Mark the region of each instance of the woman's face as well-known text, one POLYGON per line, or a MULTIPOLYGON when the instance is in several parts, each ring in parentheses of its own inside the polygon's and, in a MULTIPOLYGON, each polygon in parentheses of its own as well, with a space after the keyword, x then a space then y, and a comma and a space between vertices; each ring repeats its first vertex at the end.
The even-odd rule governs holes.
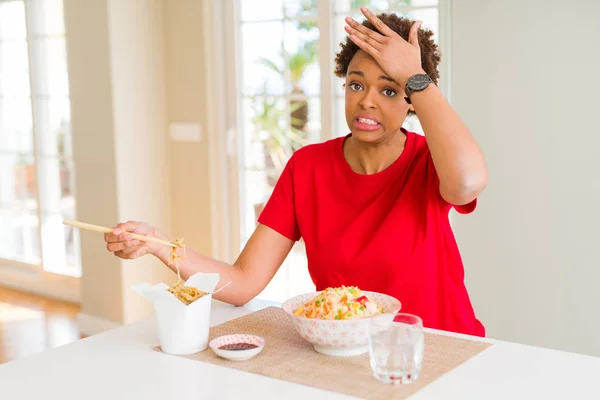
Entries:
POLYGON ((375 143, 381 143, 395 135, 400 130, 410 106, 404 99, 405 95, 401 87, 388 77, 372 57, 362 50, 359 50, 352 59, 348 67, 345 86, 345 108, 346 120, 354 138, 362 142, 375 143))

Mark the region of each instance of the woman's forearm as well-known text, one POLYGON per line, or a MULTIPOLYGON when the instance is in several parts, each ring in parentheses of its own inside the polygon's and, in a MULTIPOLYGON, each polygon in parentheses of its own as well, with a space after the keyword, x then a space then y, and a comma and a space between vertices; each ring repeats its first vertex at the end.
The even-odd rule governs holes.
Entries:
POLYGON ((411 100, 424 131, 427 141, 440 182, 440 193, 445 200, 452 204, 459 205, 468 203, 477 197, 487 184, 488 174, 484 156, 479 146, 463 122, 444 97, 437 85, 431 84, 422 92, 416 92, 411 95, 411 100))
MULTIPOLYGON (((253 286, 247 282, 246 276, 242 268, 212 258, 204 255, 197 251, 186 247, 184 259, 178 261, 181 278, 186 281, 191 275, 199 272, 208 273, 219 273, 220 279, 216 289, 218 289, 229 282, 232 283, 214 296, 218 300, 226 302, 235 305, 244 305, 256 295, 253 291, 253 286)), ((167 247, 163 247, 157 251, 154 255, 158 258, 173 271, 177 273, 177 267, 173 264, 169 265, 169 257, 171 249, 167 247)), ((183 256, 183 249, 178 249, 176 255, 183 256)))
MULTIPOLYGON (((190 248, 185 248, 185 256, 183 260, 179 260, 179 268, 182 279, 186 280, 196 272, 211 273, 218 273, 221 277, 216 289, 232 282, 215 296, 216 299, 238 306, 244 305, 260 293, 269 283, 289 253, 295 242, 263 224, 258 225, 236 261, 233 265, 217 260, 202 254, 190 248)), ((153 249, 150 253, 158 258, 173 271, 177 272, 177 266, 169 265, 171 248, 167 246, 161 246, 153 249)), ((171 238, 154 229, 151 235, 172 242, 171 238)), ((176 251, 176 256, 184 256, 184 249, 180 248, 176 251)))

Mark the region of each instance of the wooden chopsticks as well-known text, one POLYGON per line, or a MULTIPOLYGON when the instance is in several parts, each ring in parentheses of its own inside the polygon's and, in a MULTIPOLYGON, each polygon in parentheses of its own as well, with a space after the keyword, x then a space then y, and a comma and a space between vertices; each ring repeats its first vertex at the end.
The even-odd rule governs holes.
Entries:
MULTIPOLYGON (((85 223, 77 221, 63 221, 64 225, 72 226, 81 229, 103 233, 112 233, 114 229, 106 227, 85 223)), ((181 245, 165 240, 147 236, 127 232, 127 234, 131 235, 133 239, 136 239, 141 241, 152 242, 165 245, 171 247, 181 247, 181 245)))

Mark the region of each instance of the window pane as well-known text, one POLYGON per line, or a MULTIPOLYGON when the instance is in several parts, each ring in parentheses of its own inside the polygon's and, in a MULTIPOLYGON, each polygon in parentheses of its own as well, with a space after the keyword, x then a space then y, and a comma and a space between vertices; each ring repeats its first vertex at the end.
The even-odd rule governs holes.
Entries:
POLYGON ((243 240, 247 239, 255 227, 256 219, 267 200, 287 160, 291 154, 291 141, 289 136, 287 107, 285 98, 275 97, 244 98, 242 116, 245 123, 243 127, 243 141, 242 190, 245 201, 243 212, 244 218, 244 225, 243 240))
POLYGON ((370 8, 373 12, 377 13, 381 12, 386 11, 390 8, 390 1, 386 0, 371 0, 370 3, 370 8))
MULTIPOLYGON (((345 17, 349 14, 341 14, 333 17, 333 35, 334 46, 333 46, 335 53, 340 52, 340 43, 342 43, 348 35, 344 28, 346 24, 345 17)), ((353 13, 349 15, 349 16, 360 23, 366 19, 359 13, 353 13)))
MULTIPOLYGON (((243 230, 241 239, 243 244, 247 241, 255 228, 257 220, 269 197, 272 191, 272 187, 269 181, 266 171, 258 169, 248 168, 241 171, 241 177, 243 184, 242 190, 244 191, 243 213, 244 220, 242 222, 242 226, 243 230)), ((265 154, 261 150, 258 154, 265 154)))
POLYGON ((27 0, 29 1, 0 2, 0 234, 3 239, 0 243, 0 256, 38 265, 43 257, 45 270, 78 276, 80 272, 78 231, 61 224, 65 218, 75 219, 75 201, 73 195, 73 166, 71 144, 69 91, 62 0, 27 0), (27 4, 27 14, 31 35, 27 43, 24 2, 27 4), (37 139, 38 158, 34 160, 33 151, 34 138, 37 139), (32 123, 32 97, 35 104, 35 124, 32 123), (32 66, 28 68, 30 53, 32 66), (30 80, 36 85, 30 89, 30 80), (41 209, 41 222, 37 216, 41 209))
POLYGON ((47 213, 42 213, 42 243, 43 257, 44 261, 43 266, 44 270, 65 275, 80 276, 79 259, 79 238, 77 230, 62 224, 63 220, 68 219, 74 219, 74 209, 70 209, 65 214, 47 213))
POLYGON ((65 41, 63 38, 54 38, 50 39, 37 39, 32 42, 34 51, 34 63, 44 67, 35 69, 36 77, 35 83, 36 87, 34 92, 37 96, 42 95, 50 96, 67 97, 69 93, 65 41))
POLYGON ((240 0, 241 11, 240 15, 242 21, 260 21, 276 19, 283 19, 283 5, 282 0, 261 0, 260 3, 255 0, 240 0))
MULTIPOLYGON (((66 265, 67 267, 65 272, 70 275, 79 276, 81 275, 81 266, 80 243, 80 239, 79 230, 70 226, 63 225, 65 238, 66 254, 66 265)), ((65 220, 75 220, 75 213, 69 215, 65 215, 65 220)))
POLYGON ((14 99, 0 98, 0 152, 8 151, 12 153, 18 152, 32 154, 33 152, 33 137, 32 130, 30 102, 28 98, 18 100, 14 99))
POLYGON ((305 244, 302 240, 295 243, 292 249, 267 287, 256 297, 264 299, 270 299, 282 301, 298 295, 313 291, 315 290, 315 286, 307 270, 308 261, 307 263, 305 244))
POLYGON ((416 116, 411 116, 413 117, 406 118, 403 124, 403 126, 406 130, 417 133, 422 134, 424 134, 423 129, 420 123, 420 122, 416 116))
POLYGON ((401 7, 414 6, 415 1, 413 0, 389 0, 389 6, 390 8, 401 7))
POLYGON ((30 92, 30 83, 28 69, 28 61, 27 42, 24 40, 16 40, 14 41, 0 42, 0 95, 3 98, 21 98, 29 96, 30 92))
POLYGON ((284 61, 289 74, 290 89, 293 94, 300 94, 312 96, 317 96, 320 92, 320 74, 318 60, 318 43, 319 31, 316 25, 300 23, 297 21, 290 21, 285 23, 284 50, 285 48, 284 61))
POLYGON ((437 6, 438 4, 438 0, 389 0, 390 3, 390 7, 402 7, 409 6, 416 7, 437 6))
POLYGON ((72 157, 70 126, 70 106, 68 98, 54 97, 52 98, 43 98, 36 101, 38 114, 36 124, 36 129, 38 133, 38 150, 41 155, 57 157, 60 156, 72 157))
POLYGON ((36 188, 36 172, 33 155, 0 153, 0 207, 7 208, 22 212, 27 211, 35 212, 37 206, 35 198, 36 188))
POLYGON ((308 111, 307 122, 305 130, 306 134, 306 144, 312 142, 316 142, 320 141, 321 136, 320 136, 322 127, 321 122, 321 102, 319 97, 312 97, 308 99, 308 111))
POLYGON ((438 33, 439 29, 438 15, 438 7, 434 8, 430 8, 418 9, 414 10, 409 13, 409 18, 416 20, 420 20, 423 22, 422 27, 428 29, 432 30, 434 34, 432 39, 437 43, 439 43, 438 33))
POLYGON ((15 1, 13 2, 0 2, 0 40, 15 39, 26 39, 26 34, 25 16, 24 3, 21 1, 15 1))
POLYGON ((365 6, 370 7, 370 0, 334 0, 334 13, 346 13, 352 10, 356 10, 361 8, 359 7, 365 6))
MULTIPOLYGON (((0 121, 0 152, 20 153, 33 154, 33 135, 31 129, 5 129, 0 121)), ((0 108, 2 102, 0 100, 0 108)), ((2 115, 0 112, 0 118, 2 115)))
POLYGON ((267 23, 246 24, 241 27, 242 51, 242 65, 243 75, 242 77, 243 93, 250 96, 267 94, 274 95, 282 95, 284 92, 284 83, 285 65, 282 52, 283 26, 282 22, 271 22, 267 23))
POLYGON ((284 0, 285 13, 286 17, 290 18, 307 17, 315 17, 318 13, 317 4, 317 0, 284 0))
POLYGON ((32 27, 31 28, 34 35, 60 35, 64 34, 64 16, 62 0, 29 0, 30 8, 29 10, 32 17, 31 22, 32 27))
POLYGON ((40 253, 38 225, 38 218, 35 213, 27 212, 17 212, 13 209, 0 207, 0 238, 0 258, 4 258, 32 264, 41 264, 40 253))
POLYGON ((40 202, 40 207, 43 212, 52 213, 60 213, 61 207, 61 191, 62 193, 60 178, 60 163, 58 157, 52 157, 42 156, 38 158, 38 167, 40 202))
POLYGON ((15 99, 0 98, 0 115, 2 118, 0 121, 0 126, 7 130, 32 130, 32 118, 30 100, 27 98, 15 100, 15 99))
POLYGON ((253 140, 252 136, 255 134, 250 126, 244 126, 244 147, 243 152, 244 164, 240 170, 241 186, 242 197, 244 201, 241 203, 243 220, 241 224, 241 242, 245 243, 249 238, 256 225, 256 221, 270 194, 270 186, 265 169, 265 152, 263 143, 258 140, 253 140))
POLYGON ((346 81, 345 78, 339 78, 336 76, 332 74, 332 78, 334 83, 335 92, 335 96, 345 96, 345 87, 344 85, 346 81))
POLYGON ((345 116, 345 97, 337 97, 335 104, 335 120, 334 124, 335 128, 335 132, 334 137, 339 137, 347 135, 350 131, 347 124, 345 116))
POLYGON ((289 141, 287 138, 287 122, 290 115, 286 115, 286 109, 285 98, 269 96, 270 97, 255 97, 244 102, 245 107, 243 111, 245 115, 245 119, 249 120, 250 124, 244 127, 246 151, 245 152, 245 167, 250 168, 268 169, 274 167, 280 168, 282 164, 277 161, 284 158, 285 154, 289 153, 289 141), (266 155, 273 152, 272 158, 266 155))
POLYGON ((75 193, 74 189, 75 175, 74 161, 71 159, 60 158, 60 176, 61 196, 63 205, 62 210, 64 215, 67 212, 64 210, 72 210, 73 214, 75 209, 75 193))

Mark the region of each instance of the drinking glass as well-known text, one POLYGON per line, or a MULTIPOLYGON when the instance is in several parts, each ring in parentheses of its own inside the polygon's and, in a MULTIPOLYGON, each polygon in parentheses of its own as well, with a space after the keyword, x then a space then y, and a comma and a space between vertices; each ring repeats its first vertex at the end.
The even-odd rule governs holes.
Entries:
POLYGON ((404 384, 417 380, 421 370, 424 350, 424 336, 422 320, 417 316, 405 313, 388 313, 374 316, 370 319, 369 340, 369 348, 370 364, 375 378, 382 382, 392 384, 404 384))

